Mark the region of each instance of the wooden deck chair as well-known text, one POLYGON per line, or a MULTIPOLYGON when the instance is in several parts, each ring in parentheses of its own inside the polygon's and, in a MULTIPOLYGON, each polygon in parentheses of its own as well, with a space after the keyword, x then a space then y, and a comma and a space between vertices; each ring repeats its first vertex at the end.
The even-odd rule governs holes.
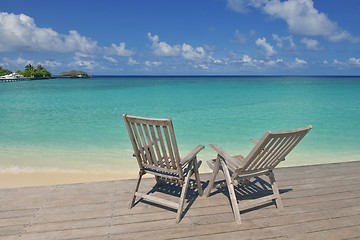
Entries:
MULTIPOLYGON (((209 184, 205 192, 207 198, 214 187, 214 184, 218 171, 221 170, 225 178, 225 182, 228 189, 230 200, 236 223, 241 224, 240 214, 239 210, 249 209, 262 203, 275 200, 277 208, 280 210, 284 209, 281 200, 281 199, 274 175, 273 170, 289 153, 302 139, 311 129, 311 125, 304 128, 287 131, 275 132, 267 131, 259 141, 255 140, 256 144, 250 153, 245 157, 239 156, 233 157, 231 156, 215 144, 209 144, 218 154, 216 159, 207 161, 209 166, 213 171, 209 184), (256 177, 263 175, 268 175, 272 189, 272 194, 267 196, 263 196, 256 199, 248 200, 246 205, 244 204, 239 205, 237 199, 234 187, 245 183, 249 184, 251 177, 256 177)), ((221 187, 225 185, 220 185, 221 187)))
POLYGON ((125 123, 134 151, 134 156, 137 160, 140 169, 137 184, 134 192, 131 197, 129 208, 133 207, 135 203, 136 197, 168 207, 176 209, 177 213, 176 222, 180 221, 191 176, 195 174, 196 187, 201 197, 203 193, 198 169, 202 161, 197 161, 196 155, 205 147, 201 145, 196 146, 185 158, 180 158, 179 152, 171 119, 159 119, 143 118, 124 114, 123 116, 125 123), (175 202, 156 197, 149 193, 140 193, 138 191, 142 177, 146 173, 154 175, 157 182, 173 183, 181 185, 181 192, 179 202, 175 202))

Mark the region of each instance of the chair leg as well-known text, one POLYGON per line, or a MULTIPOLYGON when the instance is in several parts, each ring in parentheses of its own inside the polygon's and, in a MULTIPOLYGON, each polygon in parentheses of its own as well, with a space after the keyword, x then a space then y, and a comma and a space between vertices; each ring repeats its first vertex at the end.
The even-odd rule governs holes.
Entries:
MULTIPOLYGON (((179 205, 177 210, 176 223, 179 223, 181 218, 182 212, 184 205, 186 197, 187 190, 189 186, 190 178, 193 173, 193 169, 191 169, 187 174, 184 184, 182 186, 182 191, 180 196, 179 205)), ((191 163, 192 162, 188 163, 191 164, 191 163)))
POLYGON ((203 195, 203 191, 201 183, 200 178, 198 167, 198 165, 196 159, 195 157, 194 164, 193 163, 194 167, 195 179, 198 191, 199 196, 202 196, 203 195))
POLYGON ((156 184, 160 186, 164 183, 163 182, 159 176, 155 176, 156 184))
POLYGON ((140 184, 143 174, 140 171, 139 174, 136 186, 134 191, 131 197, 131 199, 129 203, 129 209, 131 209, 134 205, 136 198, 136 194, 139 188, 140 184))
POLYGON ((241 224, 241 220, 239 208, 237 201, 233 183, 231 179, 229 171, 224 161, 221 161, 221 163, 223 171, 228 189, 231 203, 233 211, 234 217, 235 217, 235 221, 237 224, 241 224))
POLYGON ((221 158, 217 157, 214 167, 213 172, 211 176, 210 180, 204 195, 207 197, 209 196, 212 189, 214 185, 215 180, 219 170, 220 164, 220 159, 221 158))
POLYGON ((272 187, 273 193, 274 194, 276 198, 275 199, 276 205, 278 209, 279 210, 283 210, 283 207, 281 198, 278 188, 273 172, 271 171, 268 176, 272 187))

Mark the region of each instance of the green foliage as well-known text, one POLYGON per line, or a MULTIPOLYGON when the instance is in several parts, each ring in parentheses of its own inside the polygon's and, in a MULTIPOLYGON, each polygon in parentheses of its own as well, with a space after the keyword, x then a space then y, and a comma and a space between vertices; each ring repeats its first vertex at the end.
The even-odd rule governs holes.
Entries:
POLYGON ((9 75, 7 74, 13 73, 9 70, 5 69, 0 66, 0 76, 9 75))
POLYGON ((27 64, 25 67, 25 71, 33 71, 34 69, 32 65, 31 64, 27 64))
POLYGON ((43 67, 44 66, 39 65, 35 68, 30 64, 29 64, 25 66, 25 70, 23 71, 17 71, 17 73, 26 76, 24 77, 33 78, 49 78, 52 76, 51 72, 50 72, 43 67))

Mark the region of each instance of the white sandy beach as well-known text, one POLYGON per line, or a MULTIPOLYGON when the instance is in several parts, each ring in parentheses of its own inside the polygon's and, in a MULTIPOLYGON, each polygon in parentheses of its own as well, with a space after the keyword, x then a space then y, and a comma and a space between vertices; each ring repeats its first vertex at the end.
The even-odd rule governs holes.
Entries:
MULTIPOLYGON (((138 175, 138 170, 135 162, 132 167, 126 171, 73 171, 59 170, 39 171, 23 170, 0 171, 0 189, 25 187, 40 186, 44 186, 66 184, 92 182, 107 181, 127 179, 135 179, 138 175)), ((293 159, 287 161, 280 164, 279 167, 285 167, 307 165, 315 165, 326 162, 318 161, 314 161, 319 158, 305 157, 301 163, 301 164, 293 159), (293 163, 291 164, 285 164, 287 163, 293 163)), ((211 172, 203 158, 199 173, 207 173, 211 172)), ((327 159, 329 163, 336 163, 335 159, 327 159)), ((146 175, 143 177, 152 177, 152 175, 146 175)))
POLYGON ((94 173, 90 172, 89 173, 63 172, 22 172, 18 173, 14 172, 12 173, 6 172, 8 173, 0 173, 0 189, 7 188, 29 187, 34 186, 44 186, 51 185, 66 184, 88 182, 109 181, 114 180, 136 178, 137 173, 127 172, 129 173, 119 172, 106 172, 102 173, 98 172, 94 173))

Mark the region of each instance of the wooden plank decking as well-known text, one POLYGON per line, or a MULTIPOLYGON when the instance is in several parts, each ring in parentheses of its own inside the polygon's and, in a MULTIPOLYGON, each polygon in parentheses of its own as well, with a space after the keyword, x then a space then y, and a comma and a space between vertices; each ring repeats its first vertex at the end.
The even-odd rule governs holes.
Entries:
MULTIPOLYGON (((201 198, 191 191, 187 209, 183 218, 179 224, 175 223, 176 211, 140 202, 131 210, 127 208, 130 195, 136 182, 132 180, 92 183, 11 189, 0 189, 0 239, 134 239, 321 239, 360 239, 360 161, 346 163, 276 169, 275 173, 285 208, 280 213, 272 203, 249 211, 242 212, 242 225, 235 224, 227 195, 221 191, 212 195, 208 198, 201 198)), ((143 180, 144 189, 150 189, 156 181, 152 178, 143 180)), ((205 185, 209 178, 209 174, 201 175, 202 180, 205 185)), ((258 188, 254 187, 246 191, 258 192, 258 188)), ((174 188, 170 194, 176 194, 178 189, 174 188)), ((241 194, 247 195, 245 189, 241 194)))

